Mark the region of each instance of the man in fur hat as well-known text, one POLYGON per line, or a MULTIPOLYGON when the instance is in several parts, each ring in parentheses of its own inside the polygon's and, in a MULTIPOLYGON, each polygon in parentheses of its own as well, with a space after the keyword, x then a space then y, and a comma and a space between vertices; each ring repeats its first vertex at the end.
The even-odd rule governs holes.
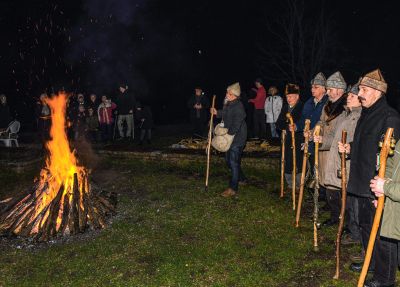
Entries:
POLYGON ((301 144, 303 141, 303 136, 302 131, 295 131, 296 165, 296 183, 292 183, 292 179, 293 159, 291 142, 291 135, 289 129, 290 123, 287 122, 286 118, 286 114, 290 113, 292 117, 294 122, 296 122, 300 119, 302 112, 303 104, 300 100, 300 93, 299 86, 295 84, 287 84, 285 89, 285 93, 287 104, 282 107, 281 113, 278 119, 276 124, 278 130, 286 130, 285 151, 285 178, 288 185, 288 189, 292 190, 291 189, 293 184, 296 184, 296 186, 300 186, 301 172, 302 157, 301 152, 301 144))
MULTIPOLYGON (((348 193, 354 195, 358 202, 359 223, 361 231, 361 235, 364 251, 367 248, 375 212, 375 207, 374 205, 375 197, 370 188, 370 181, 377 173, 377 154, 379 154, 379 142, 389 127, 394 128, 394 137, 398 139, 400 132, 400 117, 398 113, 388 105, 385 94, 387 90, 387 85, 379 69, 378 69, 367 74, 361 79, 359 89, 359 95, 363 108, 359 122, 355 130, 353 142, 345 145, 339 143, 339 152, 345 152, 350 155, 351 160, 349 181, 347 188, 348 193)), ((374 272, 372 279, 366 282, 365 286, 369 287, 388 286, 394 286, 395 283, 397 262, 397 247, 396 243, 383 237, 377 236, 375 244, 375 251, 372 258, 369 270, 374 272)), ((351 263, 350 269, 359 273, 362 268, 362 263, 351 263)))
MULTIPOLYGON (((323 109, 319 123, 321 127, 320 136, 313 136, 314 143, 320 143, 321 145, 319 149, 319 183, 325 190, 327 203, 331 212, 331 218, 322 223, 323 226, 330 226, 338 223, 340 211, 340 189, 329 184, 329 176, 334 171, 328 170, 332 167, 329 158, 331 147, 337 151, 337 144, 333 141, 340 117, 339 116, 344 112, 346 103, 346 98, 344 95, 347 88, 347 85, 343 77, 339 71, 337 71, 328 78, 326 82, 326 87, 329 100, 323 109)), ((338 170, 334 170, 335 174, 338 170)))
POLYGON ((210 108, 210 112, 215 115, 223 121, 224 127, 228 129, 228 134, 234 136, 233 141, 229 149, 226 153, 225 157, 227 165, 231 172, 231 178, 229 183, 229 187, 222 194, 223 197, 230 197, 235 195, 238 191, 239 183, 247 180, 241 168, 241 159, 243 150, 246 144, 247 136, 247 126, 245 121, 246 115, 242 102, 240 100, 240 95, 241 91, 239 83, 235 83, 227 88, 225 99, 225 103, 223 109, 218 111, 214 108, 210 108))

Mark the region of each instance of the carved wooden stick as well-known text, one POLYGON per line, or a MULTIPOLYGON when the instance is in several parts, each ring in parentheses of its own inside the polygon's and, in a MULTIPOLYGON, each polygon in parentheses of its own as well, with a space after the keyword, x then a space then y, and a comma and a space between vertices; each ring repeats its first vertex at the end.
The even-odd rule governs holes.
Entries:
MULTIPOLYGON (((336 241, 336 270, 335 274, 333 278, 335 279, 339 279, 340 271, 340 250, 341 238, 343 230, 345 213, 346 203, 347 192, 346 191, 347 180, 346 159, 346 153, 345 152, 341 153, 341 178, 342 198, 342 202, 340 214, 339 220, 340 218, 338 229, 336 241)), ((346 145, 347 135, 347 131, 343 129, 342 134, 342 143, 346 145)))
MULTIPOLYGON (((319 164, 318 165, 319 157, 319 143, 315 143, 315 149, 314 153, 315 153, 314 159, 315 157, 314 164, 315 181, 314 194, 314 210, 313 215, 314 237, 314 250, 318 252, 318 233, 317 229, 319 208, 318 208, 319 186, 319 170, 318 172, 319 164)), ((320 132, 320 125, 317 124, 314 129, 314 136, 319 136, 320 132)))
MULTIPOLYGON (((210 168, 210 164, 211 148, 212 135, 213 125, 213 114, 212 112, 210 116, 209 129, 208 137, 207 156, 207 162, 206 173, 205 190, 208 191, 208 185, 210 168)), ((214 95, 212 99, 212 109, 214 109, 216 96, 214 95)))
POLYGON ((285 167, 285 148, 286 134, 286 130, 282 130, 281 139, 282 143, 281 144, 281 183, 280 198, 283 198, 284 196, 284 185, 285 179, 284 181, 285 167))
MULTIPOLYGON (((292 157, 292 161, 293 165, 292 170, 292 196, 293 210, 297 209, 296 208, 296 155, 295 136, 295 132, 293 129, 291 132, 291 139, 292 157)), ((286 116, 291 126, 292 125, 293 127, 294 124, 293 119, 290 113, 287 113, 286 116)))
POLYGON ((301 177, 299 194, 297 210, 296 215, 296 227, 299 227, 299 223, 301 212, 303 198, 305 181, 306 170, 307 166, 308 154, 308 144, 309 138, 310 120, 306 118, 305 122, 305 126, 304 131, 306 135, 305 137, 304 148, 301 177))
MULTIPOLYGON (((363 266, 358 283, 357 287, 363 287, 364 283, 368 270, 371 259, 376 238, 381 218, 385 201, 384 196, 378 198, 378 202, 371 231, 367 249, 363 266)), ((381 178, 384 178, 386 169, 386 163, 388 155, 391 151, 395 144, 392 142, 393 128, 388 128, 385 134, 384 143, 383 141, 382 148, 380 154, 380 164, 378 176, 381 178)))

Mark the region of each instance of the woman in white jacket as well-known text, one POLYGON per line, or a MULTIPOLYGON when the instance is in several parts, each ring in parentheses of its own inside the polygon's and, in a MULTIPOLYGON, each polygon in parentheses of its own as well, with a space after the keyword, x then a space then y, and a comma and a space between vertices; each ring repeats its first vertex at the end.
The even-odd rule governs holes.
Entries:
POLYGON ((276 130, 276 122, 280 114, 282 108, 283 100, 282 102, 282 97, 278 95, 278 90, 275 86, 271 86, 268 91, 268 95, 266 100, 265 103, 265 108, 264 108, 266 116, 266 123, 269 124, 271 131, 272 138, 278 138, 279 136, 276 130))

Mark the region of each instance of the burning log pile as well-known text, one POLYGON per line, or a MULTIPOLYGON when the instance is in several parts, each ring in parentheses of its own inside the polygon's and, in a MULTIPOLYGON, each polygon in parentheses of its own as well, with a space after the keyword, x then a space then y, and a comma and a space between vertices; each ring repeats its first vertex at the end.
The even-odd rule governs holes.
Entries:
POLYGON ((84 167, 80 166, 73 152, 71 152, 65 130, 65 115, 67 95, 61 94, 48 101, 52 114, 51 139, 47 144, 49 156, 46 162, 46 167, 42 169, 39 180, 34 185, 30 193, 22 198, 4 201, 0 208, 0 235, 15 235, 31 237, 42 242, 58 236, 83 232, 89 228, 97 229, 105 227, 107 216, 115 212, 116 204, 116 195, 98 190, 88 179, 89 171, 84 167))

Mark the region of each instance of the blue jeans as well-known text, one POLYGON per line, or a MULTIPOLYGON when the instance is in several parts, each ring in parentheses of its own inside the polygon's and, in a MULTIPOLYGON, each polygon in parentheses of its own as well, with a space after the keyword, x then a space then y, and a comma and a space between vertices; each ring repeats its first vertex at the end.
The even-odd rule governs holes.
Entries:
POLYGON ((241 158, 244 147, 240 146, 235 146, 233 147, 232 147, 226 152, 225 157, 226 163, 231 172, 231 178, 229 183, 229 187, 235 191, 238 191, 238 187, 239 181, 247 180, 241 168, 241 158))
POLYGON ((271 131, 271 134, 272 138, 277 138, 279 137, 279 133, 278 135, 276 128, 276 123, 269 123, 271 131))

